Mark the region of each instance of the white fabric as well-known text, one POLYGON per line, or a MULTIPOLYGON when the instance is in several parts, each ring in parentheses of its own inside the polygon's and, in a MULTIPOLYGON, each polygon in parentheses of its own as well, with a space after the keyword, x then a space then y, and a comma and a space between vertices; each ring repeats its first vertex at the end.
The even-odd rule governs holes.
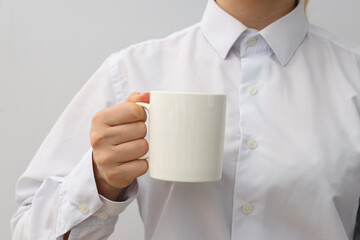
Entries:
POLYGON ((137 198, 145 229, 145 240, 203 240, 251 239, 334 240, 353 239, 360 192, 360 48, 335 37, 323 30, 307 23, 301 2, 292 12, 260 31, 249 29, 228 14, 210 0, 201 22, 162 39, 152 40, 131 46, 109 57, 68 106, 42 145, 26 171, 20 178, 16 190, 16 197, 19 208, 12 220, 13 239, 61 239, 63 234, 71 229, 70 239, 104 239, 112 233, 117 217, 133 199, 137 198), (223 93, 227 95, 227 116, 222 181, 207 183, 184 183, 153 180, 146 174, 131 184, 125 193, 125 202, 112 202, 98 195, 93 177, 89 129, 92 115, 99 110, 125 100, 131 92, 153 90, 223 93))

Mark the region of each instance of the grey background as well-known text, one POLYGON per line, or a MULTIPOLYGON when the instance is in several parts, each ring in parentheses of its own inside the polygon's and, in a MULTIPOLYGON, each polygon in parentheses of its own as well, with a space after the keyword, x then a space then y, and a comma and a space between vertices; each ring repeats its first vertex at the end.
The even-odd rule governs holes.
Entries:
MULTIPOLYGON (((1 202, 0 207, 0 239, 10 239, 9 219, 16 209, 14 201, 14 187, 17 179, 24 170, 42 141, 56 120, 75 94, 91 75, 110 54, 134 43, 153 38, 163 37, 172 32, 190 25, 200 20, 207 0, 184 0, 180 1, 168 0, 139 0, 135 1, 119 0, 74 0, 50 1, 0 0, 0 165, 1 202)), ((310 0, 308 14, 310 22, 328 29, 338 35, 360 44, 360 16, 358 12, 360 8, 360 0, 310 0)), ((116 231, 110 239, 143 239, 143 227, 137 209, 136 201, 120 216, 116 231)))

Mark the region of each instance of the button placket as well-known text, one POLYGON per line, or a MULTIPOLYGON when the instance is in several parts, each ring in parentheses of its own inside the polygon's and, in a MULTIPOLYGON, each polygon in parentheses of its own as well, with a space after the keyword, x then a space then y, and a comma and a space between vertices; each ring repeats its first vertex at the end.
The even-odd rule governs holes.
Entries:
MULTIPOLYGON (((258 217, 254 214, 255 208, 252 202, 256 201, 257 195, 251 191, 255 191, 256 183, 249 182, 251 174, 246 174, 255 171, 256 165, 252 160, 256 159, 257 151, 261 138, 258 131, 258 121, 252 121, 258 115, 257 110, 259 109, 256 105, 261 102, 258 101, 259 96, 258 86, 264 78, 263 71, 258 71, 262 68, 261 63, 264 61, 265 55, 260 54, 266 48, 262 45, 266 43, 260 36, 255 33, 249 33, 254 36, 245 36, 241 42, 240 47, 241 69, 241 73, 239 97, 239 109, 240 113, 239 124, 241 135, 241 140, 236 171, 234 199, 238 199, 234 202, 233 215, 233 223, 238 226, 252 218, 258 217)), ((238 232, 240 228, 232 228, 232 234, 239 236, 238 232)))
POLYGON ((251 85, 247 87, 247 90, 248 94, 253 95, 255 95, 257 92, 257 88, 253 85, 251 85))
POLYGON ((244 214, 248 215, 252 213, 254 208, 253 207, 251 204, 244 204, 241 208, 244 214))
POLYGON ((257 45, 258 39, 256 37, 252 37, 246 41, 247 46, 249 47, 253 47, 257 45))
POLYGON ((254 139, 251 139, 247 140, 247 146, 251 149, 255 149, 257 147, 257 143, 254 139))

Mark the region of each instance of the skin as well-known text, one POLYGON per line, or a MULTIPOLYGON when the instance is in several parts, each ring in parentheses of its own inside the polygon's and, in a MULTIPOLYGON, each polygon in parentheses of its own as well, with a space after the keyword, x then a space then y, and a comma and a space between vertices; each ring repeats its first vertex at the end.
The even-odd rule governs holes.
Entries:
MULTIPOLYGON (((150 93, 132 93, 125 102, 117 104, 109 108, 100 111, 94 115, 90 132, 90 138, 93 151, 93 163, 94 175, 97 186, 98 193, 110 200, 115 201, 119 200, 121 190, 127 187, 138 177, 146 173, 148 169, 148 161, 141 159, 137 159, 148 151, 148 144, 144 138, 146 134, 146 114, 143 108, 135 104, 135 102, 144 102, 149 103, 150 97, 150 93)), ((224 10, 243 23, 249 28, 260 30, 290 12, 296 5, 296 0, 216 0, 217 4, 224 10)), ((64 235, 64 240, 68 239, 70 231, 64 235)))
POLYGON ((240 21, 246 26, 253 29, 260 30, 264 28, 275 21, 288 13, 293 10, 296 5, 296 0, 216 0, 216 2, 221 8, 240 21))
POLYGON ((147 117, 144 109, 134 102, 149 102, 150 93, 132 93, 128 98, 126 102, 120 103, 97 113, 93 118, 90 133, 91 144, 93 149, 93 166, 95 179, 99 193, 110 200, 116 201, 122 189, 126 187, 132 183, 134 179, 146 173, 148 169, 148 164, 146 159, 137 159, 144 155, 148 150, 148 143, 144 138, 147 132, 145 122, 147 117))

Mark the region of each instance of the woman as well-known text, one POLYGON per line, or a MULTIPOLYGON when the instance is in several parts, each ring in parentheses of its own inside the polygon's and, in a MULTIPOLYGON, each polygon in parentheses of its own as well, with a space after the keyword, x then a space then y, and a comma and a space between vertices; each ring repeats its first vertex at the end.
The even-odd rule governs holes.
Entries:
POLYGON ((118 215, 136 198, 145 227, 145 239, 205 239, 209 240, 230 239, 320 239, 333 240, 358 238, 355 232, 360 190, 360 49, 306 22, 304 2, 291 0, 209 0, 201 22, 160 40, 153 40, 134 45, 110 56, 72 101, 52 130, 25 172, 20 178, 17 187, 17 201, 20 207, 12 220, 13 239, 104 239, 112 233, 118 215), (219 92, 227 95, 227 113, 224 156, 223 177, 220 181, 208 183, 187 183, 160 181, 148 177, 148 161, 137 159, 149 150, 146 141, 145 112, 133 102, 148 102, 150 90, 198 92, 219 92), (91 121, 90 144, 88 138, 91 121))

